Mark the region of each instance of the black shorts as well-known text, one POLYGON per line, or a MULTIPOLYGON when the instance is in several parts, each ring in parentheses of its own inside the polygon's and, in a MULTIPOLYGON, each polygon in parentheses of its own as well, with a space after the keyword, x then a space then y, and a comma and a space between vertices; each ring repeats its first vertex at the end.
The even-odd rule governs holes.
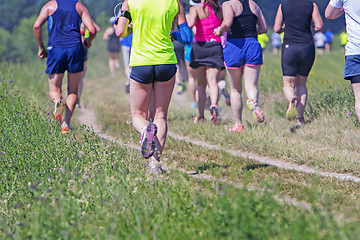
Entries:
POLYGON ((281 61, 283 76, 295 76, 299 75, 307 77, 313 65, 315 58, 315 48, 314 44, 300 44, 284 43, 282 47, 282 54, 281 61))
POLYGON ((221 43, 217 42, 194 42, 192 46, 191 57, 191 61, 190 66, 195 69, 202 66, 206 66, 215 68, 219 68, 223 69, 225 68, 224 64, 223 49, 221 43))
POLYGON ((169 80, 173 77, 175 76, 177 69, 176 64, 163 64, 161 65, 150 65, 138 66, 134 66, 130 68, 130 78, 140 83, 144 84, 148 84, 154 82, 154 81, 165 82, 169 80))

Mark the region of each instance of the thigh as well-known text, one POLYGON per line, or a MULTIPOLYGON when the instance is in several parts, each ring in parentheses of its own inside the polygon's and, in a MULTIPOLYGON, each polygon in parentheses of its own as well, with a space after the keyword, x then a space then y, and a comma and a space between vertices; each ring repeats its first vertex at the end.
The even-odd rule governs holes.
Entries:
POLYGON ((152 93, 153 85, 154 84, 144 84, 132 79, 132 81, 130 81, 130 100, 131 110, 132 114, 141 115, 145 116, 146 119, 148 114, 149 109, 149 105, 152 93))
POLYGON ((50 89, 61 89, 62 85, 62 82, 64 74, 62 73, 60 74, 49 74, 49 79, 48 77, 49 85, 50 89))
POLYGON ((154 103, 155 115, 158 117, 163 117, 165 120, 167 117, 167 113, 175 83, 175 76, 172 77, 172 78, 165 82, 161 82, 155 81, 153 90, 154 92, 154 103))
POLYGON ((261 67, 260 65, 252 66, 246 66, 248 65, 244 66, 244 84, 247 85, 257 85, 259 77, 261 67))
POLYGON ((242 81, 243 69, 227 69, 228 77, 228 78, 230 85, 231 89, 235 89, 240 92, 241 92, 242 88, 242 81))

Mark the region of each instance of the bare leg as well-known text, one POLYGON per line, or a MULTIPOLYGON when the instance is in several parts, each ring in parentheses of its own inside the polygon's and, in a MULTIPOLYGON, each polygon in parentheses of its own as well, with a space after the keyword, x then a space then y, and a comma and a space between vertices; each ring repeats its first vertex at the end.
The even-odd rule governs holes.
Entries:
POLYGON ((352 86, 355 98, 355 112, 358 119, 360 122, 360 83, 353 83, 352 86))
POLYGON ((70 121, 77 102, 78 94, 78 87, 82 72, 80 72, 78 73, 68 74, 68 85, 67 89, 68 93, 66 101, 65 117, 64 121, 66 124, 70 124, 70 121))
POLYGON ((231 105, 235 122, 237 124, 242 124, 242 111, 243 107, 242 94, 241 96, 242 90, 242 80, 243 70, 244 69, 241 68, 237 69, 227 69, 230 86, 231 105))
POLYGON ((160 157, 164 147, 166 141, 167 131, 167 115, 170 102, 173 90, 175 83, 175 77, 174 77, 168 81, 164 82, 154 82, 154 122, 158 128, 157 137, 155 140, 155 151, 153 157, 155 160, 160 161, 160 157))
POLYGON ((62 81, 64 74, 50 74, 48 79, 49 83, 49 95, 53 103, 55 103, 61 99, 62 99, 62 81))
POLYGON ((204 116, 204 112, 206 101, 206 88, 207 84, 206 75, 206 68, 204 67, 200 67, 196 69, 196 77, 198 81, 197 92, 197 100, 199 115, 200 117, 204 116))
POLYGON ((196 103, 196 74, 195 69, 191 68, 190 66, 190 62, 185 61, 186 65, 186 66, 188 73, 188 87, 190 94, 192 102, 196 103))
POLYGON ((248 98, 251 99, 256 100, 254 101, 258 102, 258 82, 261 65, 253 66, 249 66, 245 65, 243 69, 244 69, 244 87, 248 98))
POLYGON ((206 71, 207 82, 208 82, 210 95, 211 105, 217 105, 219 97, 219 89, 217 84, 217 80, 220 69, 216 68, 207 68, 206 71))
POLYGON ((83 81, 86 71, 87 61, 84 61, 84 71, 83 71, 79 82, 78 89, 78 107, 80 106, 79 101, 80 98, 82 94, 82 90, 84 85, 83 81))
POLYGON ((308 93, 306 85, 307 79, 307 75, 306 77, 304 76, 297 75, 295 83, 296 95, 299 100, 298 104, 297 105, 297 117, 303 117, 303 116, 305 109, 306 106, 308 93))
POLYGON ((283 76, 283 86, 284 84, 283 91, 285 96, 288 102, 289 102, 296 96, 295 93, 295 83, 296 77, 294 76, 283 76))

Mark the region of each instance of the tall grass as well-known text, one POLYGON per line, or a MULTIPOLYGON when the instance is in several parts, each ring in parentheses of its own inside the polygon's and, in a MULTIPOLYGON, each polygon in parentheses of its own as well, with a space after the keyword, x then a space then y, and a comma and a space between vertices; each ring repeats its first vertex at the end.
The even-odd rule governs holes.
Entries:
POLYGON ((0 123, 0 196, 0 237, 14 239, 192 239, 344 239, 354 239, 360 232, 354 223, 342 223, 330 213, 314 207, 309 211, 289 205, 281 204, 273 198, 276 191, 248 191, 245 187, 238 189, 226 184, 220 184, 215 181, 196 181, 176 171, 172 171, 159 178, 145 177, 145 162, 135 153, 99 138, 83 126, 68 135, 61 134, 59 125, 52 121, 51 113, 47 109, 46 84, 39 83, 39 75, 35 72, 26 74, 22 71, 25 67, 2 64, 0 68, 0 123))

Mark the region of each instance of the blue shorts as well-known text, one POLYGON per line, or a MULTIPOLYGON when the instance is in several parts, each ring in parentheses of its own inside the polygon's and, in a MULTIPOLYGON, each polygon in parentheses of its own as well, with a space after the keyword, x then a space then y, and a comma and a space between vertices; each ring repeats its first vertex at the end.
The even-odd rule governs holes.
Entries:
POLYGON ((50 74, 59 74, 68 71, 68 73, 75 73, 82 72, 84 68, 85 52, 83 45, 81 43, 77 46, 67 48, 53 47, 48 47, 47 68, 45 73, 50 74))
POLYGON ((184 46, 185 53, 184 57, 185 61, 190 62, 191 62, 191 58, 192 44, 188 44, 184 46))
POLYGON ((154 81, 165 82, 169 80, 173 77, 175 76, 177 69, 176 64, 163 64, 161 65, 152 65, 138 66, 134 66, 130 68, 130 78, 140 83, 144 84, 148 84, 154 82, 154 81))
POLYGON ((360 55, 349 55, 345 56, 344 75, 344 79, 351 80, 352 77, 360 75, 360 55))
POLYGON ((263 60, 262 49, 260 44, 256 38, 239 38, 235 39, 228 39, 225 46, 224 51, 224 60, 226 68, 240 68, 246 65, 254 66, 263 64, 263 60))

